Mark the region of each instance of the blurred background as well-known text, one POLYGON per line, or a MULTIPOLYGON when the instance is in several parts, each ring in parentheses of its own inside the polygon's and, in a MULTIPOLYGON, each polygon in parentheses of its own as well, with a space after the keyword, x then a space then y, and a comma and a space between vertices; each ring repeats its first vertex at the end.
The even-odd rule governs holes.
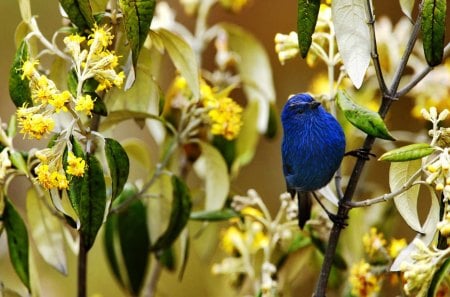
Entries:
MULTIPOLYGON (((297 1, 252 0, 240 13, 235 14, 216 7, 210 16, 210 22, 227 21, 240 25, 253 34, 263 43, 270 57, 277 97, 277 106, 279 111, 290 94, 310 90, 317 72, 325 70, 319 66, 313 69, 307 67, 305 61, 299 58, 287 61, 283 67, 280 63, 274 49, 274 37, 276 33, 288 33, 296 30, 297 1)), ((282 133, 280 125, 276 139, 261 138, 255 158, 252 163, 244 168, 233 185, 233 192, 244 194, 248 189, 253 188, 261 195, 272 210, 277 210, 280 195, 285 189, 281 168, 280 143, 282 133)), ((182 281, 178 280, 177 274, 163 273, 159 289, 160 296, 233 296, 232 292, 225 290, 218 290, 219 287, 227 288, 225 278, 209 275, 210 264, 203 262, 201 256, 192 251, 187 268, 182 281)), ((17 1, 0 1, 2 20, 0 35, 3 44, 0 48, 0 118, 5 122, 16 109, 9 99, 8 88, 8 76, 11 62, 15 51, 14 40, 15 29, 21 20, 17 1)), ((106 264, 101 244, 98 240, 93 250, 89 255, 88 287, 90 296, 123 296, 121 290, 116 284, 106 264)), ((69 258, 67 278, 45 265, 39 257, 36 265, 39 269, 43 296, 76 296, 76 261, 71 251, 66 250, 69 258)), ((32 14, 38 16, 37 20, 42 31, 48 38, 62 25, 57 1, 31 0, 32 14)), ((410 111, 414 103, 408 99, 395 103, 388 117, 388 125, 391 130, 406 129, 413 132, 422 128, 423 124, 412 117, 410 111)), ((4 234, 0 240, 0 281, 10 288, 19 287, 19 281, 12 269, 9 261, 4 234)), ((401 15, 398 1, 375 1, 376 17, 387 15, 395 24, 401 15)), ((384 185, 384 191, 388 191, 387 180, 388 164, 375 164, 366 168, 371 182, 378 182, 384 185)), ((291 286, 296 296, 308 296, 316 273, 299 278, 291 286)), ((179 22, 186 24, 189 28, 193 28, 193 21, 185 14, 178 1, 168 0, 169 5, 177 11, 177 18, 179 22)), ((17 188, 8 194, 23 207, 23 188, 28 186, 17 181, 17 188)), ((148 139, 148 135, 139 130, 134 124, 116 133, 125 131, 148 139)), ((397 220, 398 226, 397 233, 410 238, 412 234, 401 220, 397 220)), ((361 142, 348 143, 347 150, 356 149, 361 142)), ((204 58, 207 69, 209 64, 213 65, 213 56, 204 58)), ((27 144, 17 139, 15 146, 25 148, 27 144)), ((379 156, 383 151, 374 151, 379 156)), ((377 163, 373 158, 370 164, 377 163)), ((201 237, 197 240, 207 240, 201 237)))

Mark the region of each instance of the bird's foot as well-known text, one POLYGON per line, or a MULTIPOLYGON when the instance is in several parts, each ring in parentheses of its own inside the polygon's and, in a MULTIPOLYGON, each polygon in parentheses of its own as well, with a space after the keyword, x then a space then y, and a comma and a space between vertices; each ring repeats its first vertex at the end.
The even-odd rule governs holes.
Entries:
POLYGON ((367 161, 370 160, 370 157, 376 157, 376 155, 372 153, 371 153, 369 149, 362 148, 358 148, 360 149, 353 150, 345 153, 344 156, 353 156, 367 161))
POLYGON ((327 214, 330 220, 341 229, 343 229, 348 226, 347 220, 349 219, 348 215, 340 216, 342 215, 330 213, 328 212, 327 214))

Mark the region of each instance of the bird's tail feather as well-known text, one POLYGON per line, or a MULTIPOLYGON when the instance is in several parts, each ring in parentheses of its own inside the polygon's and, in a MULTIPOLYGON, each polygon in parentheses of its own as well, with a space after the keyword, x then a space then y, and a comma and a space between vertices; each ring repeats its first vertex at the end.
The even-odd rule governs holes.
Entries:
POLYGON ((304 226, 311 216, 312 202, 312 200, 308 192, 299 191, 297 192, 298 204, 298 225, 302 230, 304 226))

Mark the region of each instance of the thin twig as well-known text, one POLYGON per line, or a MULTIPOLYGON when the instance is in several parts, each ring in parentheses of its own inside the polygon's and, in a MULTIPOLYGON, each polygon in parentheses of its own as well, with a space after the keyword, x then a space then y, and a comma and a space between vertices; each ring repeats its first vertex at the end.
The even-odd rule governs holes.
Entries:
MULTIPOLYGON (((399 91, 396 93, 395 97, 399 98, 405 95, 423 79, 430 71, 434 69, 433 67, 429 66, 426 67, 426 68, 422 70, 419 74, 412 78, 412 80, 405 86, 399 91)), ((444 49, 443 58, 444 60, 449 54, 450 56, 450 43, 448 43, 445 47, 444 49)))

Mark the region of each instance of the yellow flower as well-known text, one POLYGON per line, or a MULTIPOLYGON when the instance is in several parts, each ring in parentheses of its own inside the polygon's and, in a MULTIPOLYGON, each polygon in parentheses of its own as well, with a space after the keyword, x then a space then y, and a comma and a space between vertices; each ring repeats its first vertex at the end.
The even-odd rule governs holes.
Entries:
POLYGON ((382 233, 378 233, 376 228, 372 226, 369 233, 366 233, 363 237, 363 243, 366 253, 371 257, 375 256, 378 253, 385 248, 386 244, 386 241, 382 233))
POLYGON ((258 218, 262 218, 263 216, 262 212, 254 207, 246 206, 240 212, 240 214, 244 216, 248 216, 258 218))
POLYGON ((248 0, 220 0, 220 4, 224 7, 233 11, 233 12, 237 12, 241 11, 244 6, 248 3, 248 0))
POLYGON ((75 110, 84 112, 86 115, 90 116, 92 111, 94 107, 94 99, 93 101, 90 95, 85 95, 78 98, 78 100, 76 102, 75 110))
POLYGON ((21 71, 22 69, 22 74, 21 78, 22 80, 26 78, 30 79, 37 73, 37 69, 36 71, 35 66, 39 64, 39 61, 37 60, 33 60, 35 61, 25 61, 22 66, 21 71))
POLYGON ((56 171, 52 171, 50 170, 50 166, 46 164, 40 164, 37 168, 36 166, 35 172, 37 175, 37 181, 45 188, 49 190, 50 189, 58 188, 59 189, 67 189, 68 187, 68 183, 67 179, 65 175, 56 171))
POLYGON ((53 129, 55 124, 54 120, 50 117, 43 114, 30 112, 27 113, 26 108, 20 108, 17 110, 18 122, 20 128, 21 126, 21 133, 26 135, 28 134, 30 138, 41 139, 44 134, 50 133, 53 129))
POLYGON ((57 113, 62 110, 62 111, 67 112, 68 110, 66 106, 66 104, 70 102, 71 97, 72 97, 70 92, 66 90, 61 93, 53 95, 49 103, 50 104, 55 108, 55 112, 57 113))
POLYGON ((85 171, 86 163, 81 157, 77 157, 72 153, 74 152, 69 151, 68 156, 67 162, 68 164, 66 171, 69 174, 75 176, 83 176, 85 171))
POLYGON ((100 51, 112 44, 113 36, 110 31, 111 31, 111 28, 106 29, 106 25, 99 28, 97 24, 95 24, 94 27, 93 31, 94 32, 89 35, 88 45, 91 46, 91 50, 95 52, 100 51))
POLYGON ((57 90, 55 84, 44 75, 39 75, 39 77, 31 82, 30 84, 32 99, 36 104, 41 103, 45 105, 46 104, 51 100, 52 96, 54 96, 57 92, 57 90))
POLYGON ((232 254, 235 252, 240 250, 240 247, 244 246, 243 245, 243 233, 235 226, 230 226, 230 227, 226 229, 222 236, 221 245, 224 251, 228 253, 228 254, 232 254))
POLYGON ((407 245, 407 243, 405 239, 404 238, 398 239, 394 239, 396 238, 392 239, 388 247, 388 251, 389 255, 393 258, 395 258, 398 256, 402 249, 406 247, 407 245))
POLYGON ((379 282, 379 278, 375 274, 370 271, 370 265, 362 259, 361 261, 353 265, 350 272, 349 281, 352 287, 352 294, 359 297, 367 297, 372 296, 380 290, 379 282))
POLYGON ((87 39, 83 36, 81 36, 77 34, 72 34, 74 35, 70 35, 64 38, 64 43, 65 43, 68 50, 73 57, 77 57, 80 53, 81 49, 81 43, 85 41, 87 39))
POLYGON ((212 122, 211 127, 211 133, 215 135, 220 135, 224 136, 227 140, 231 140, 237 137, 238 133, 239 134, 242 123, 241 119, 242 109, 237 103, 230 98, 226 97, 218 100, 218 106, 209 111, 208 115, 212 122))

